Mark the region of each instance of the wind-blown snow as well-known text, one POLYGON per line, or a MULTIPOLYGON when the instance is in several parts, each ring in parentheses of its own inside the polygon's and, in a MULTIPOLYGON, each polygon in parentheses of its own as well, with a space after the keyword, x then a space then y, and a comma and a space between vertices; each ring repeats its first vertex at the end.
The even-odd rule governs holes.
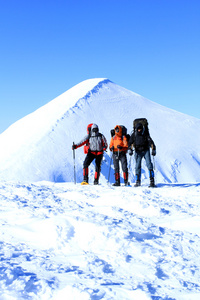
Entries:
POLYGON ((107 299, 120 300, 198 300, 200 293, 200 264, 199 260, 200 252, 200 206, 199 202, 200 190, 200 184, 186 185, 160 184, 157 189, 150 189, 145 186, 139 188, 125 187, 113 187, 107 184, 98 186, 83 186, 70 183, 60 183, 40 182, 27 184, 12 182, 0 183, 1 206, 0 211, 1 240, 0 247, 1 264, 0 273, 0 288, 2 300, 12 299, 62 300, 66 299, 75 300, 79 299, 88 300, 107 299))
MULTIPOLYGON (((140 117, 146 117, 149 122, 150 133, 157 147, 157 154, 155 161, 157 181, 164 183, 191 183, 200 181, 200 145, 199 141, 200 133, 200 120, 167 108, 157 104, 115 84, 109 80, 96 78, 82 82, 47 104, 14 124, 0 135, 0 180, 12 180, 35 181, 46 180, 56 182, 73 182, 74 164, 71 147, 72 143, 80 141, 85 134, 87 125, 92 122, 97 123, 102 133, 106 136, 108 143, 110 142, 110 131, 116 124, 124 124, 128 129, 128 133, 132 131, 133 119, 140 117)), ((76 149, 76 160, 77 182, 82 181, 82 165, 84 158, 83 149, 76 149)), ((106 183, 110 163, 109 150, 105 155, 105 161, 102 169, 101 182, 106 183)), ((148 173, 144 163, 142 177, 143 182, 148 182, 148 173)), ((134 165, 132 160, 130 176, 131 181, 134 182, 134 165)), ((90 166, 91 179, 94 172, 94 165, 90 166)), ((113 181, 113 165, 110 179, 113 181)))

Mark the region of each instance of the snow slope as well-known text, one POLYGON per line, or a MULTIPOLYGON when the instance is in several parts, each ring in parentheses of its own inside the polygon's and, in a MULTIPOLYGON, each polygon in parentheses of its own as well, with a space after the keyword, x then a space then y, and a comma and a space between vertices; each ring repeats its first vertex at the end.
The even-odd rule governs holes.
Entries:
POLYGON ((139 188, 127 187, 115 187, 105 184, 97 186, 83 186, 70 183, 58 183, 42 182, 26 183, 0 183, 0 195, 1 199, 0 214, 0 255, 1 259, 0 276, 0 282, 1 300, 20 300, 24 299, 39 300, 101 300, 198 300, 200 295, 200 204, 199 200, 200 192, 200 184, 160 184, 157 189, 150 189, 144 186, 139 188))
MULTIPOLYGON (((116 124, 123 124, 128 128, 129 134, 132 130, 133 120, 139 117, 146 117, 149 122, 150 133, 157 147, 157 154, 155 161, 157 182, 179 183, 200 182, 200 145, 199 141, 200 133, 200 120, 167 108, 157 104, 115 84, 109 80, 98 78, 84 81, 77 85, 39 109, 15 123, 0 135, 0 180, 12 180, 35 181, 46 180, 56 182, 72 182, 74 174, 74 164, 71 147, 73 141, 77 142, 85 136, 87 124, 93 122, 98 124, 101 131, 110 143, 110 131, 116 124)), ((84 159, 83 148, 76 149, 76 164, 77 182, 82 181, 82 163, 84 159)), ((106 182, 110 163, 110 155, 109 151, 104 155, 105 159, 102 168, 101 183, 106 182)), ((148 180, 148 173, 144 162, 142 179, 145 184, 148 180)), ((131 164, 130 177, 132 183, 134 180, 134 159, 128 162, 131 164)), ((90 168, 90 179, 94 175, 94 164, 90 168)), ((111 171, 111 182, 115 179, 111 171)))

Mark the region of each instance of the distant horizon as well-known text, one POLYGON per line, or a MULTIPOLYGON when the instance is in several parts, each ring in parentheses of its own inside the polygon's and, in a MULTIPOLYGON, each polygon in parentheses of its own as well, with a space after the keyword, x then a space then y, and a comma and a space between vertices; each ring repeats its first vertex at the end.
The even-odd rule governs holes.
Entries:
POLYGON ((7 1, 0 0, 0 19, 1 37, 0 60, 1 67, 0 76, 1 87, 0 92, 1 109, 0 114, 0 134, 12 124, 49 102, 74 86, 85 80, 95 78, 107 78, 118 85, 166 107, 200 119, 200 41, 199 37, 200 27, 200 0, 176 0, 145 0, 141 1, 135 0, 107 0, 95 1, 89 0, 65 1, 61 0, 57 2, 52 0, 36 1, 13 0, 7 1))

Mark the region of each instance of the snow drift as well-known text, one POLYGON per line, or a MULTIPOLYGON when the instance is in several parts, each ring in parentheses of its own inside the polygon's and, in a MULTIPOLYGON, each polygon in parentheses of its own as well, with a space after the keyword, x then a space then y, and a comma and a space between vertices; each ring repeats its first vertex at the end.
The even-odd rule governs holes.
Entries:
POLYGON ((1 200, 0 219, 0 253, 1 257, 0 282, 1 300, 80 300, 199 300, 200 290, 200 264, 199 260, 200 252, 200 205, 199 200, 200 184, 158 184, 158 189, 150 189, 144 186, 137 188, 115 187, 105 184, 97 186, 90 185, 84 186, 71 183, 54 183, 45 181, 33 183, 0 183, 0 196, 1 200))
MULTIPOLYGON (((149 124, 150 133, 157 147, 157 155, 155 159, 156 175, 156 180, 160 182, 177 183, 200 182, 200 145, 199 140, 200 120, 165 107, 155 103, 106 79, 97 78, 84 81, 70 89, 61 95, 29 115, 16 122, 0 135, 0 180, 7 180, 38 181, 44 180, 56 182, 70 182, 74 180, 74 164, 71 147, 73 141, 78 142, 86 133, 87 124, 94 122, 98 125, 100 130, 110 143, 110 130, 117 124, 124 124, 131 133, 134 118, 147 117, 149 124)), ((82 181, 82 165, 84 158, 83 148, 78 148, 76 152, 76 173, 78 182, 82 181)), ((106 181, 110 164, 110 155, 109 150, 104 156, 102 168, 101 182, 106 181)), ((130 169, 130 179, 134 182, 134 160, 129 161, 130 169)), ((143 182, 148 181, 148 172, 143 162, 142 178, 143 182)), ((90 178, 94 175, 94 165, 90 166, 90 178)), ((114 180, 112 171, 110 181, 114 180)))

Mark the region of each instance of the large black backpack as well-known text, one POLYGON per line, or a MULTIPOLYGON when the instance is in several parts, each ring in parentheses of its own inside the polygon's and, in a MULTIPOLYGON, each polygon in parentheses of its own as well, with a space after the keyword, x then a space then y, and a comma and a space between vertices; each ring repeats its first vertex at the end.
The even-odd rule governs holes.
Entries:
POLYGON ((133 128, 135 134, 136 131, 136 127, 138 123, 139 125, 139 123, 143 125, 144 133, 142 133, 146 136, 149 136, 149 133, 148 122, 146 118, 137 118, 139 119, 135 119, 133 122, 133 128))

